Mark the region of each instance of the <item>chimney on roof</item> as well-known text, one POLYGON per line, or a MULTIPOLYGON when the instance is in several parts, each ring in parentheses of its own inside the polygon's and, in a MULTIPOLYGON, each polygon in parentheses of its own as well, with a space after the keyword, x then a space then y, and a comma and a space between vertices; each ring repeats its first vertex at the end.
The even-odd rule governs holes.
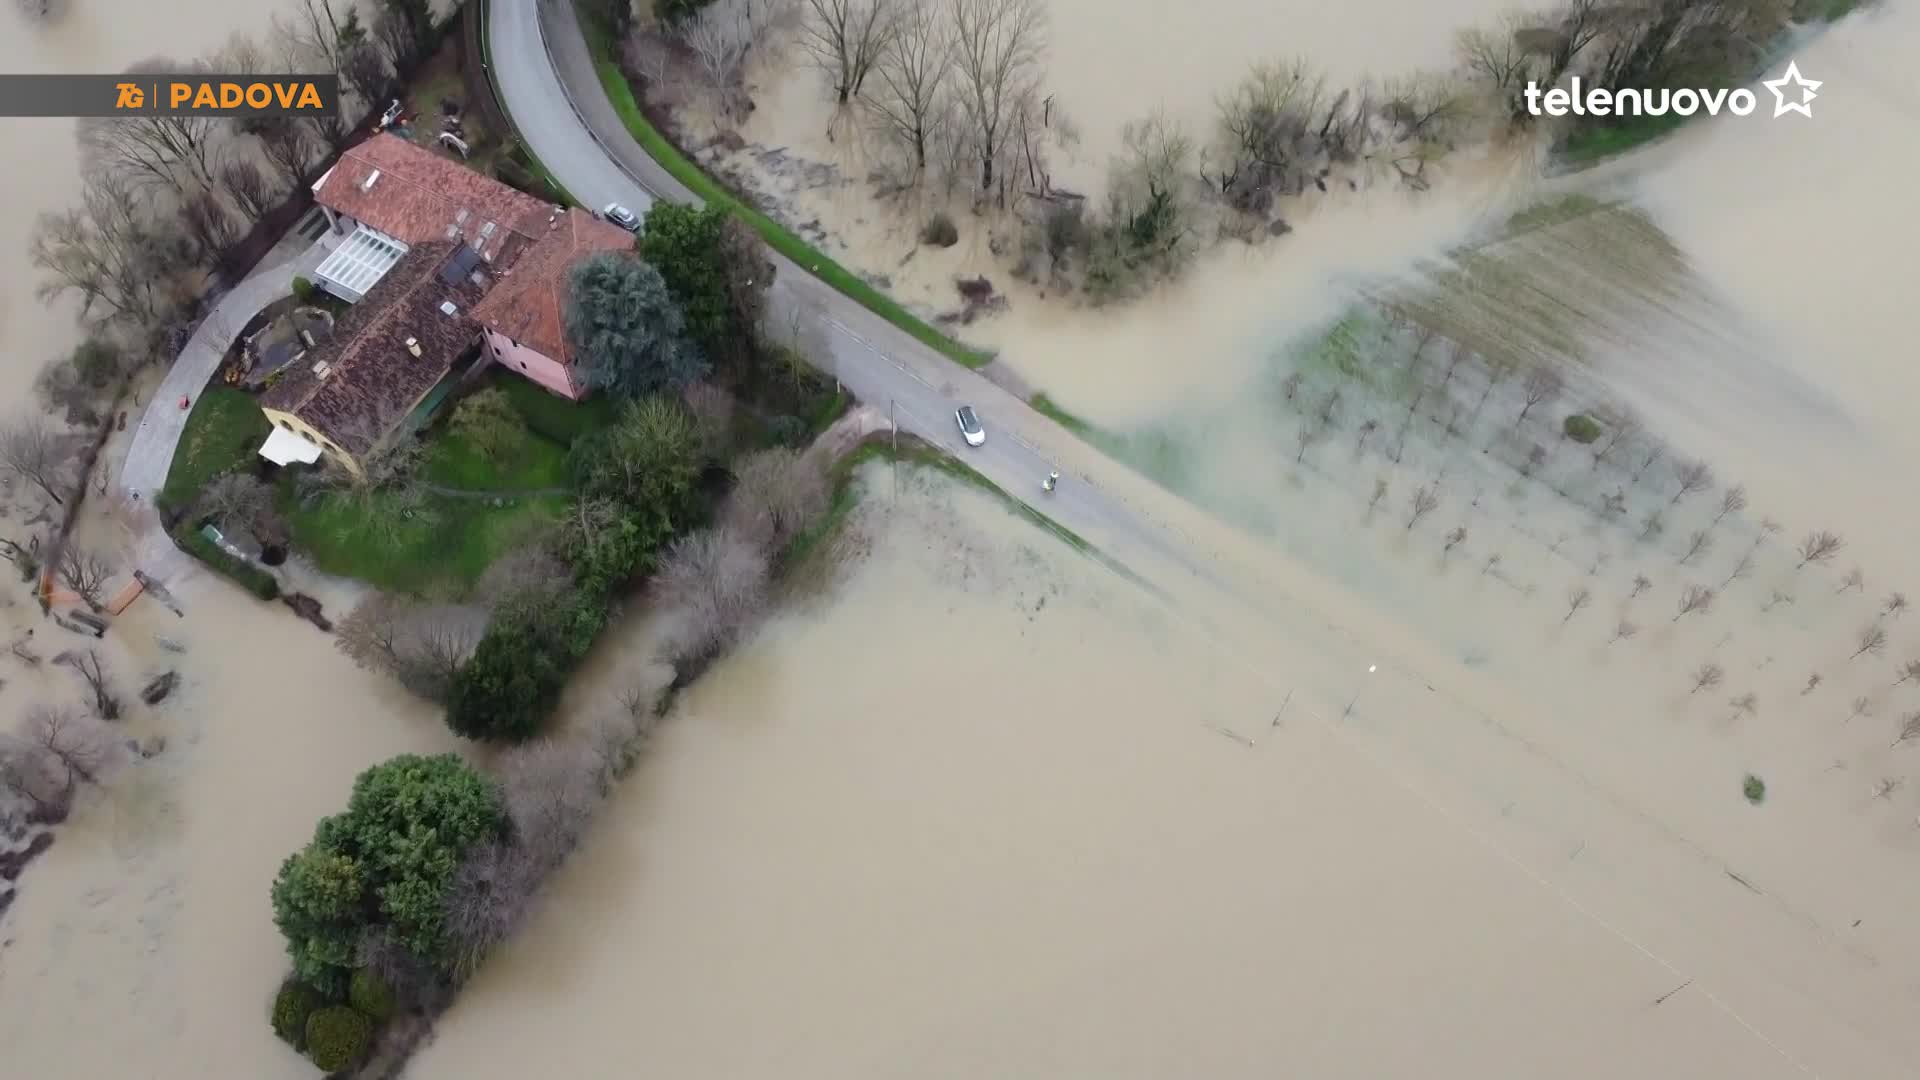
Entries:
POLYGON ((413 356, 417 358, 422 356, 422 349, 417 339, 411 336, 406 339, 406 346, 408 350, 413 356))
POLYGON ((363 191, 371 190, 379 178, 381 174, 380 170, 376 169, 371 171, 367 177, 362 181, 361 186, 363 191))
POLYGON ((457 315, 458 311, 457 306, 450 300, 442 302, 439 308, 442 313, 450 317, 457 315))

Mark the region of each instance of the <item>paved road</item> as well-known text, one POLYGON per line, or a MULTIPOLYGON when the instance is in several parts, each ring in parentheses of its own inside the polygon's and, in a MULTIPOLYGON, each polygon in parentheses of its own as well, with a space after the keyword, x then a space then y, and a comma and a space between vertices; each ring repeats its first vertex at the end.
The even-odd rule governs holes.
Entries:
MULTIPOLYGON (((1094 487, 1092 473, 1108 476, 1123 467, 1089 452, 1082 443, 996 384, 953 363, 776 253, 776 285, 770 298, 776 326, 800 325, 813 355, 865 402, 883 414, 897 414, 899 428, 937 444, 1125 564, 1136 567, 1149 553, 1198 572, 1199 565, 1110 491, 1094 487), (990 432, 986 446, 968 449, 959 438, 952 411, 962 402, 973 404, 990 432), (1058 466, 1064 481, 1050 497, 1040 490, 1041 479, 1058 466)), ((528 145, 577 199, 594 208, 616 201, 643 215, 657 197, 692 203, 699 201, 634 143, 602 92, 571 4, 561 0, 493 0, 489 30, 496 79, 504 105, 528 145)))

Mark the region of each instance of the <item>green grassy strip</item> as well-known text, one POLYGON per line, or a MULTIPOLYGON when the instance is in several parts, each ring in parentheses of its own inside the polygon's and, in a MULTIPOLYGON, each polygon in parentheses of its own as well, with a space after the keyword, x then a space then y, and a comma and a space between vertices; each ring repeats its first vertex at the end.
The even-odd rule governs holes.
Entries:
POLYGON ((181 550, 198 559, 216 572, 235 582, 262 601, 272 601, 279 596, 279 582, 273 575, 254 565, 234 557, 211 541, 189 522, 179 525, 170 536, 181 550))
POLYGON ((734 196, 683 155, 644 115, 618 62, 612 59, 612 45, 604 31, 595 25, 586 12, 579 13, 602 88, 631 136, 650 156, 704 203, 723 207, 748 224, 771 247, 918 340, 964 366, 976 369, 992 362, 992 354, 969 349, 946 337, 853 273, 845 269, 765 215, 734 196))
POLYGON ((1670 113, 1662 116, 1639 116, 1620 123, 1584 128, 1571 134, 1559 149, 1558 156, 1565 164, 1580 166, 1593 164, 1647 144, 1676 130, 1688 121, 1690 117, 1670 113))
MULTIPOLYGON (((965 463, 916 438, 902 438, 898 460, 912 466, 934 469, 989 494, 1013 512, 1055 536, 1077 552, 1091 558, 1138 586, 1156 591, 1139 576, 1082 537, 1014 496, 965 463)), ((837 462, 829 474, 833 495, 828 510, 814 527, 793 540, 780 560, 783 567, 791 569, 800 565, 839 529, 859 499, 853 476, 864 463, 877 460, 893 460, 893 450, 884 436, 873 437, 837 462)))

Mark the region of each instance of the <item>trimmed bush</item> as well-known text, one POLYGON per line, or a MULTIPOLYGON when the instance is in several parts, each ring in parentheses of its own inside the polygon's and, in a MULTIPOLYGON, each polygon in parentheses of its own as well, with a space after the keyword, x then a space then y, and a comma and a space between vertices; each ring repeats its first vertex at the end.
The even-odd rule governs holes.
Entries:
POLYGON ((780 445, 797 448, 805 446, 809 439, 809 431, 807 423, 799 417, 790 415, 779 415, 769 419, 767 423, 767 431, 769 439, 780 445))
POLYGON ((323 1071, 330 1074, 346 1069, 358 1063, 367 1051, 372 1035, 372 1023, 368 1017, 350 1007, 337 1005, 315 1011, 308 1019, 306 1031, 306 1051, 310 1060, 323 1071))
POLYGON ((921 231, 920 238, 922 243, 943 248, 952 246, 958 242, 957 228, 951 217, 943 212, 933 215, 921 231))
POLYGON ((192 522, 184 522, 172 532, 172 537, 179 548, 198 559, 220 574, 229 578, 263 601, 272 601, 280 595, 279 582, 272 574, 248 562, 235 558, 202 535, 192 522))
POLYGON ((295 979, 288 979, 281 987, 275 999, 271 1016, 272 1027, 279 1037, 297 1050, 305 1050, 307 1025, 311 1014, 326 1005, 326 999, 317 991, 295 979))
POLYGON ((302 303, 310 303, 314 298, 317 288, 311 280, 303 276, 294 276, 291 282, 292 295, 302 303))
POLYGON ((1584 414, 1573 414, 1566 417, 1563 423, 1563 433, 1570 439, 1582 444, 1590 444, 1597 440, 1602 433, 1602 426, 1591 417, 1584 414))
POLYGON ((352 1007, 375 1021, 383 1021, 390 1018, 397 1010, 397 1002, 392 988, 380 977, 367 969, 363 968, 355 971, 350 979, 348 1000, 352 1007))
POLYGON ((1743 784, 1743 794, 1750 803, 1757 805, 1764 801, 1766 790, 1765 782, 1757 776, 1749 774, 1745 778, 1743 784))

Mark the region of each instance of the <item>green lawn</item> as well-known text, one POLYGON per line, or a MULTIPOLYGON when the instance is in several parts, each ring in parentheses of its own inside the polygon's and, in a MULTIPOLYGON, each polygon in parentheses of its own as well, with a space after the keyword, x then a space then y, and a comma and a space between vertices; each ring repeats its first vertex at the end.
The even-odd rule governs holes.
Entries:
POLYGON ((481 498, 429 497, 413 519, 398 519, 392 496, 378 493, 369 500, 351 495, 326 495, 303 507, 288 498, 284 505, 295 546, 326 572, 355 578, 385 589, 419 595, 444 587, 462 591, 473 584, 491 562, 542 524, 558 516, 567 503, 566 497, 514 498, 481 498))
POLYGON ((1036 393, 1028 401, 1030 406, 1107 455, 1130 465, 1168 489, 1178 492, 1186 474, 1185 453, 1173 437, 1163 432, 1148 430, 1128 434, 1116 433, 1097 426, 1054 403, 1043 393, 1036 393))
POLYGON ((615 418, 617 403, 607 394, 595 394, 582 401, 570 401, 549 392, 527 379, 497 367, 483 375, 481 388, 496 388, 503 391, 532 431, 563 446, 568 446, 579 437, 610 425, 615 418))
POLYGON ((1561 161, 1574 165, 1588 165, 1633 149, 1679 129, 1690 117, 1670 113, 1660 116, 1638 116, 1604 126, 1585 127, 1570 134, 1557 152, 1561 161))
POLYGON ((704 203, 723 207, 751 226, 768 245, 899 328, 962 365, 975 369, 992 361, 993 355, 970 349, 946 337, 882 293, 725 189, 685 156, 646 119, 614 54, 614 41, 588 11, 578 12, 603 90, 632 137, 658 163, 704 203))
POLYGON ((171 463, 165 485, 156 500, 162 511, 185 509, 205 485, 222 474, 249 467, 272 427, 253 397, 229 386, 209 385, 194 404, 171 463))
POLYGON ((440 428, 432 435, 423 474, 429 483, 467 491, 523 492, 566 487, 568 483, 566 464, 567 447, 530 430, 516 444, 492 458, 483 453, 463 435, 440 428))

